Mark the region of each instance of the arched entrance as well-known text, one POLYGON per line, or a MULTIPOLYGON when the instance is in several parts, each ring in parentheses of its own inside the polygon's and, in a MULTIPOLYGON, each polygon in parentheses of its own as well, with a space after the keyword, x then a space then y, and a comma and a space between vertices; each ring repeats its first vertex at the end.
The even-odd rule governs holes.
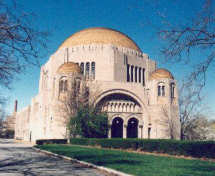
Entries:
POLYGON ((127 131, 127 138, 137 138, 138 136, 138 120, 136 118, 132 118, 128 120, 127 131))
POLYGON ((111 129, 111 137, 114 138, 122 138, 123 136, 123 119, 119 117, 117 117, 113 119, 111 129))

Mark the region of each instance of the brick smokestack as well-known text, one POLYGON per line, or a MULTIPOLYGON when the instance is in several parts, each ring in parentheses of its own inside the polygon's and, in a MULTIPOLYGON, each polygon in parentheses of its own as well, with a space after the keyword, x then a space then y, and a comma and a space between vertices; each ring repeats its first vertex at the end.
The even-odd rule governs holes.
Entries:
POLYGON ((14 108, 14 112, 17 112, 18 101, 16 100, 15 99, 14 108))

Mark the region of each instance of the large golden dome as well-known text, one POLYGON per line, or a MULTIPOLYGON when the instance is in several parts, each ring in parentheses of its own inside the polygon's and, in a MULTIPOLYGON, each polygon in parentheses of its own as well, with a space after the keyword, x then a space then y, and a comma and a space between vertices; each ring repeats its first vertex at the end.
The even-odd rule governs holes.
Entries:
POLYGON ((124 34, 118 31, 112 29, 106 28, 96 27, 94 28, 90 28, 83 30, 80 31, 72 35, 63 42, 59 48, 66 48, 78 45, 86 45, 95 43, 96 44, 112 44, 116 46, 119 46, 136 50, 137 51, 141 52, 140 48, 136 45, 134 41, 124 34))
POLYGON ((168 70, 160 68, 161 69, 158 69, 151 73, 150 78, 150 80, 154 80, 166 78, 170 79, 174 79, 174 78, 170 72, 168 70))
POLYGON ((81 70, 79 66, 77 66, 79 65, 73 62, 68 62, 63 64, 58 68, 57 72, 58 74, 62 74, 77 73, 81 73, 81 70))

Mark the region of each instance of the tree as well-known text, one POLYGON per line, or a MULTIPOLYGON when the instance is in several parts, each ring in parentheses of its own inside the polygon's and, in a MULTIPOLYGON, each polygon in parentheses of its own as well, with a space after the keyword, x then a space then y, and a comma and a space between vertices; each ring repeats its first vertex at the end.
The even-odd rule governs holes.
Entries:
POLYGON ((197 87, 195 85, 191 86, 187 86, 187 82, 183 82, 179 90, 180 95, 179 98, 180 119, 181 125, 181 139, 184 140, 194 140, 200 139, 198 140, 206 139, 208 122, 207 116, 208 112, 208 108, 203 104, 203 100, 202 96, 199 95, 199 91, 197 87))
POLYGON ((103 113, 93 106, 86 105, 88 106, 79 107, 79 108, 76 115, 74 117, 70 118, 70 121, 69 126, 74 130, 71 130, 73 136, 79 136, 87 138, 106 138, 108 133, 108 121, 107 114, 103 112, 103 113))
MULTIPOLYGON (((198 91, 201 92, 201 90, 205 84, 206 77, 206 73, 209 67, 214 63, 215 59, 215 17, 215 6, 214 1, 210 0, 204 0, 202 6, 203 7, 199 7, 199 11, 189 23, 176 25, 171 25, 168 21, 166 26, 158 31, 159 35, 166 43, 161 51, 165 55, 166 60, 174 62, 184 61, 182 62, 187 63, 190 61, 190 57, 194 52, 199 51, 205 55, 199 62, 195 64, 194 69, 188 78, 188 82, 193 83, 197 83, 198 87, 198 91)), ((191 60, 194 61, 194 58, 191 60)))
POLYGON ((0 137, 4 136, 3 135, 4 126, 3 119, 2 115, 0 113, 0 137))
MULTIPOLYGON (((164 60, 172 63, 176 63, 180 62, 186 64, 190 64, 193 66, 189 68, 190 72, 183 81, 183 82, 179 91, 179 106, 180 110, 181 132, 181 139, 204 139, 207 132, 206 125, 208 123, 207 114, 205 111, 206 106, 203 104, 202 89, 204 88, 207 76, 207 72, 213 65, 215 61, 215 18, 215 2, 211 0, 203 0, 200 4, 199 11, 192 11, 192 18, 185 16, 182 22, 178 21, 174 22, 169 20, 166 13, 160 12, 161 8, 157 8, 157 14, 161 17, 162 23, 157 30, 159 37, 162 39, 163 43, 161 50, 161 52, 166 59, 164 60), (196 53, 201 53, 198 57, 198 59, 193 55, 196 53)), ((174 1, 175 5, 179 5, 180 1, 174 1)))
POLYGON ((10 1, 0 0, 0 87, 10 88, 11 83, 16 76, 24 70, 26 66, 30 64, 33 65, 39 65, 39 59, 41 56, 41 50, 46 46, 46 42, 47 32, 39 31, 41 30, 36 29, 32 23, 34 16, 32 13, 27 13, 20 10, 16 1, 10 1))
MULTIPOLYGON (((171 140, 172 139, 179 139, 180 137, 180 124, 178 120, 178 116, 173 112, 171 112, 171 108, 169 106, 165 105, 164 104, 161 108, 162 112, 162 116, 161 119, 158 120, 158 123, 163 126, 165 126, 165 131, 164 129, 165 136, 169 136, 171 140)), ((172 108, 174 108, 173 106, 172 108)))
POLYGON ((4 137, 5 128, 4 117, 5 119, 5 114, 3 106, 4 106, 4 103, 0 103, 0 137, 4 137))
POLYGON ((209 126, 209 122, 207 118, 203 116, 199 116, 201 115, 194 117, 186 124, 186 129, 184 135, 186 140, 204 140, 208 139, 208 134, 210 129, 208 128, 209 126))
POLYGON ((60 122, 64 124, 63 125, 67 127, 67 133, 66 131, 68 142, 71 136, 72 137, 78 137, 76 136, 85 137, 106 137, 107 135, 108 123, 107 115, 106 114, 101 112, 101 110, 93 105, 93 100, 96 96, 89 92, 89 86, 88 88, 87 83, 85 80, 81 80, 73 79, 71 89, 68 89, 66 93, 61 97, 62 105, 63 106, 59 106, 59 109, 63 115, 64 116, 60 118, 60 122))

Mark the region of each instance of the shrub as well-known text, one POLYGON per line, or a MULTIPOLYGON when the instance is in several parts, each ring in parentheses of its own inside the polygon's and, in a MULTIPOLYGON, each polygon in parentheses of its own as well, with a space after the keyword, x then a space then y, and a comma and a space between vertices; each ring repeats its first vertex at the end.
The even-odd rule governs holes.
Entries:
POLYGON ((118 138, 110 139, 106 139, 86 138, 72 138, 71 140, 71 144, 83 145, 100 146, 104 148, 126 149, 139 150, 143 151, 152 152, 165 153, 173 155, 182 155, 196 157, 200 157, 215 158, 215 141, 180 141, 176 140, 158 139, 120 139, 122 138, 116 139, 118 138))

